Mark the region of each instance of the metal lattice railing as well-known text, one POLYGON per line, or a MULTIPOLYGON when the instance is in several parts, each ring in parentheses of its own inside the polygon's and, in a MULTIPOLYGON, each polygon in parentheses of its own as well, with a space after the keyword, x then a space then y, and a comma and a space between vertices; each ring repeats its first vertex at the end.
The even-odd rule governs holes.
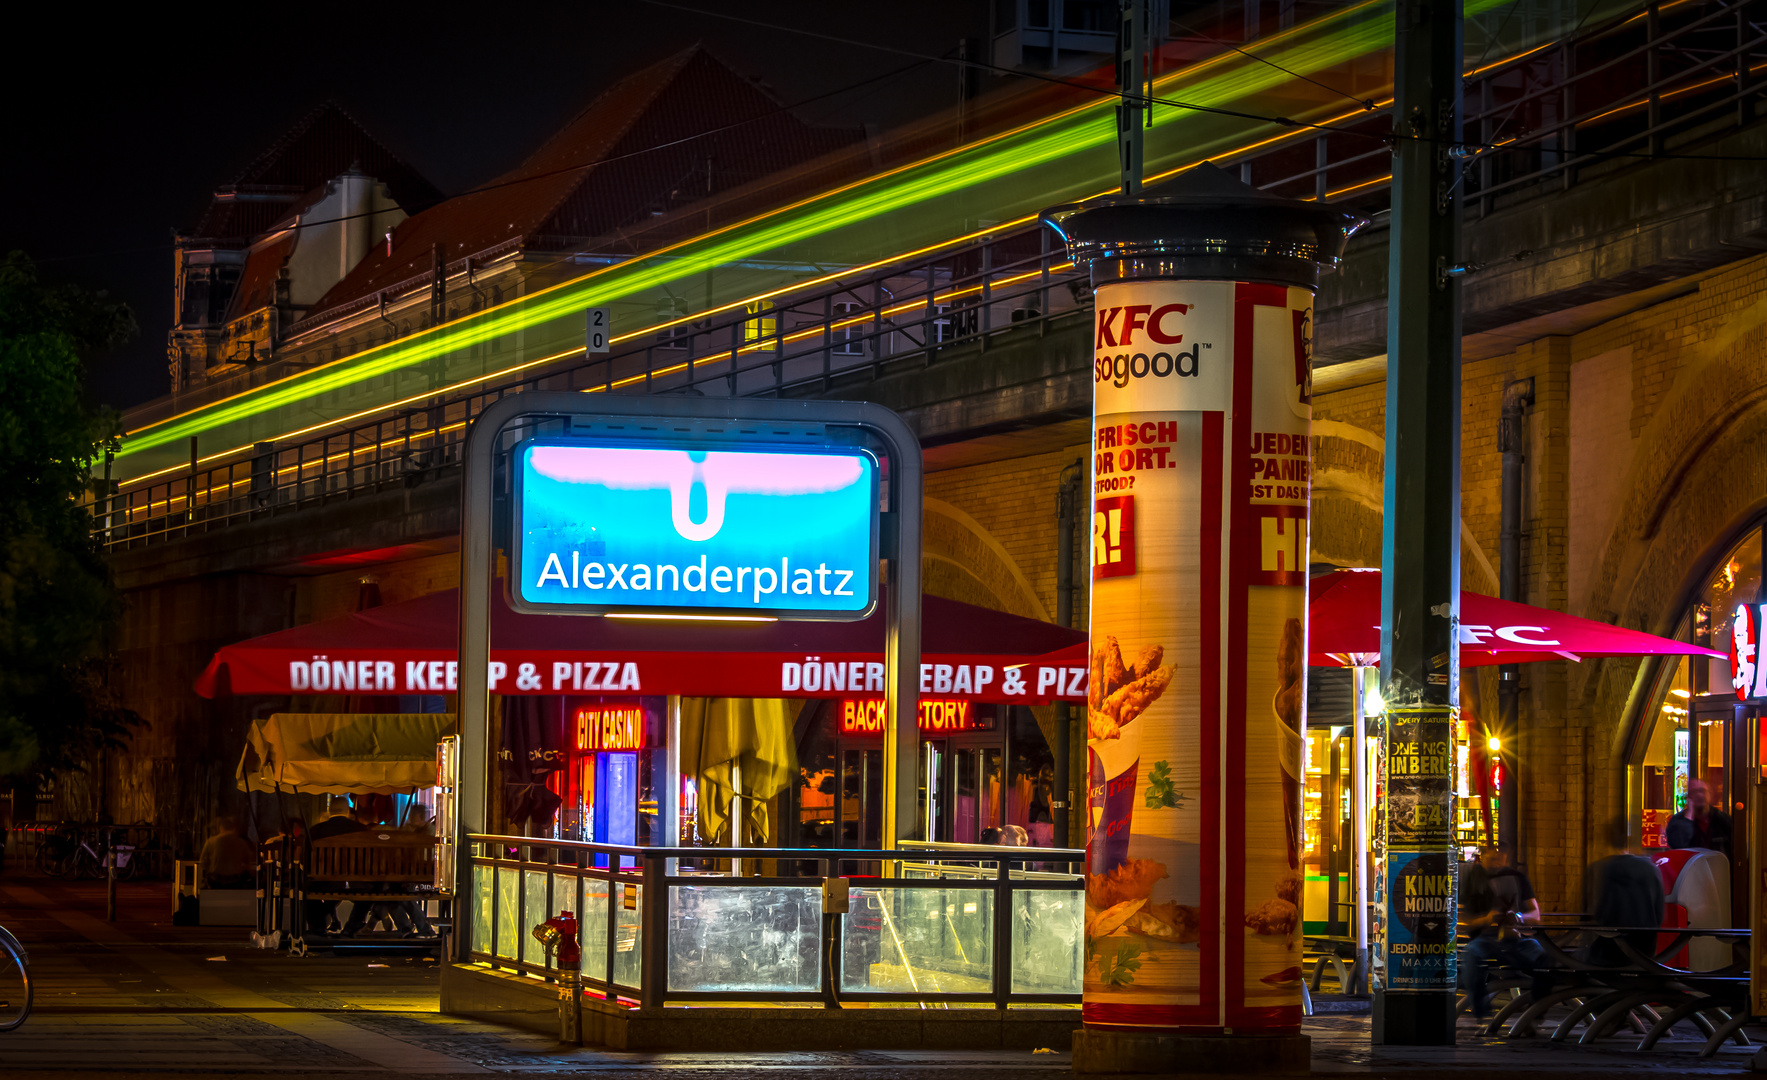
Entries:
MULTIPOLYGON (((539 389, 611 393, 816 396, 906 365, 935 364, 946 349, 994 347, 1004 338, 1046 333, 1053 321, 1076 318, 1090 306, 1087 284, 1043 228, 1029 227, 761 300, 716 317, 667 323, 646 330, 604 356, 576 355, 523 377, 288 442, 261 444, 226 461, 119 487, 93 504, 95 534, 114 550, 164 541, 402 486, 416 486, 455 468, 471 419, 505 394, 539 389)), ((1466 211, 1475 218, 1536 198, 1750 124, 1767 83, 1766 0, 1730 3, 1683 0, 1645 6, 1632 15, 1469 73, 1466 88, 1466 211)), ((1380 211, 1390 182, 1390 110, 1383 106, 1325 120, 1334 130, 1303 129, 1215 162, 1239 169, 1242 180, 1279 194, 1380 211)))

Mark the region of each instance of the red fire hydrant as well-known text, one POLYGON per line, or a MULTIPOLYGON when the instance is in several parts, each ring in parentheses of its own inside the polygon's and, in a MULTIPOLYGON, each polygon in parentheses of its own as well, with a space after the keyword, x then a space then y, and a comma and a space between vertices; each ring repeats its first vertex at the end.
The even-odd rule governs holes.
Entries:
POLYGON ((557 915, 535 926, 532 931, 533 935, 556 960, 560 1031, 560 1041, 581 1045, 580 987, 581 950, 578 923, 573 911, 563 910, 557 915))

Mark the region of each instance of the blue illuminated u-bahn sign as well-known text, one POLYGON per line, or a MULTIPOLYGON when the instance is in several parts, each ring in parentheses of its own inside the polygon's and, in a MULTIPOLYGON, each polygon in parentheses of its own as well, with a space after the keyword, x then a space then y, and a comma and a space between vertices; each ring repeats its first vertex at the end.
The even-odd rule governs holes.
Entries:
POLYGON ((673 444, 541 440, 525 444, 516 455, 515 536, 511 591, 518 609, 589 614, 628 613, 772 616, 778 618, 853 620, 869 615, 876 598, 878 505, 876 461, 865 451, 770 445, 715 449, 673 444))

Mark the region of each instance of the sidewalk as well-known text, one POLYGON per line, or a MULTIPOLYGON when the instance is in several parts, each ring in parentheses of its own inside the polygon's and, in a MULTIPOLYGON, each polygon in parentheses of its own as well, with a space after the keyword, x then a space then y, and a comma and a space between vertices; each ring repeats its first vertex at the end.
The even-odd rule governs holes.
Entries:
MULTIPOLYGON (((0 880, 0 920, 30 947, 37 1008, 23 1029, 0 1036, 0 1075, 9 1080, 73 1080, 85 1076, 408 1076, 533 1073, 690 1077, 702 1073, 787 1071, 795 1076, 838 1074, 844 1079, 1069 1076, 1067 1047, 1050 1047, 1056 1053, 859 1051, 843 1053, 711 1054, 621 1054, 558 1044, 550 1038, 437 1014, 437 961, 412 952, 292 958, 251 948, 246 928, 172 927, 168 882, 124 883, 119 888, 119 921, 105 923, 103 882, 66 882, 19 875, 14 864, 0 880)), ((1754 1051, 1732 1046, 1704 1063, 1694 1056, 1699 1044, 1684 1038, 1644 1054, 1631 1049, 1637 1038, 1609 1039, 1599 1051, 1537 1039, 1510 1042, 1480 1038, 1465 1020, 1460 1045, 1450 1049, 1371 1049, 1367 1015, 1331 1015, 1310 1019, 1315 1076, 1423 1077, 1480 1080, 1485 1077, 1733 1076, 1746 1072, 1754 1051)))

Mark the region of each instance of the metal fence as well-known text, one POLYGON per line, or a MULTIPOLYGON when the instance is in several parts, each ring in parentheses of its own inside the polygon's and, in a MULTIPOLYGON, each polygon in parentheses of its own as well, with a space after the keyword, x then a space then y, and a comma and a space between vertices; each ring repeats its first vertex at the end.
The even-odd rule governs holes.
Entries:
POLYGON ((471 877, 460 898, 469 959, 553 982, 559 975, 552 958, 531 932, 534 926, 568 909, 579 919, 584 991, 614 1001, 651 1007, 688 1002, 880 1002, 938 1004, 1078 1004, 1084 963, 1083 876, 1068 871, 1085 859, 1082 850, 934 845, 914 850, 641 848, 583 842, 473 834, 470 838, 471 877), (824 913, 823 883, 844 876, 850 888, 846 914, 824 913), (732 863, 765 871, 764 877, 731 874, 732 863))
MULTIPOLYGON (((125 548, 222 528, 384 490, 419 485, 455 468, 470 420, 504 394, 540 389, 614 393, 817 396, 894 371, 932 365, 951 347, 991 348, 1009 337, 1048 333, 1053 320, 1074 319, 1091 308, 1087 283, 1041 227, 1029 227, 772 296, 711 317, 665 321, 623 341, 610 356, 570 356, 524 377, 287 442, 262 444, 209 467, 198 466, 194 442, 189 472, 126 485, 93 500, 94 530, 105 547, 125 548)), ((1463 186, 1469 216, 1491 214, 1712 138, 1753 121, 1767 70, 1766 0, 1726 3, 1686 0, 1644 6, 1632 14, 1468 74, 1463 186)), ((1388 104, 1324 119, 1332 130, 1303 129, 1213 158, 1264 190, 1377 212, 1385 206, 1393 120, 1388 104)))

